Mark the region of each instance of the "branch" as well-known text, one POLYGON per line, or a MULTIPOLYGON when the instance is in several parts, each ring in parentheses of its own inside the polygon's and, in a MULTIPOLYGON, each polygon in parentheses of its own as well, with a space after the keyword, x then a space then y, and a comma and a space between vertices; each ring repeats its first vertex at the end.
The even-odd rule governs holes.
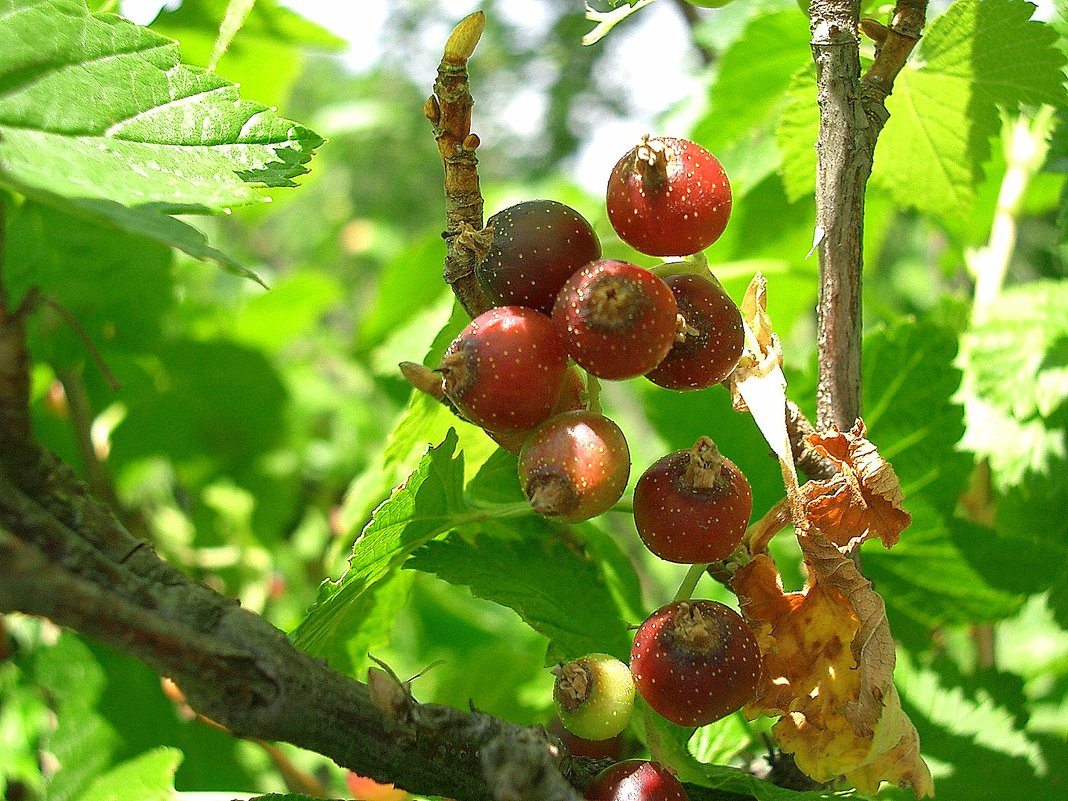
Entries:
MULTIPOLYGON (((285 636, 263 619, 183 575, 159 569, 170 581, 147 583, 125 565, 110 558, 50 516, 5 479, 0 479, 0 609, 43 616, 131 655, 177 683, 192 708, 241 737, 287 742, 325 755, 343 767, 415 793, 473 800, 539 798, 578 801, 571 781, 583 786, 592 776, 597 763, 572 756, 542 728, 516 726, 476 711, 466 712, 410 700, 398 708, 383 710, 365 686, 295 648, 285 636)), ((158 559, 146 545, 137 551, 143 563, 158 559)))
POLYGON ((492 240, 492 230, 483 228, 484 205, 479 185, 476 150, 479 144, 479 137, 471 132, 471 113, 473 105, 466 63, 476 47, 485 25, 484 12, 475 12, 459 22, 446 42, 433 93, 424 104, 424 114, 431 123, 443 164, 446 205, 446 229, 443 234, 447 247, 443 277, 471 318, 492 307, 474 274, 475 266, 484 259, 492 240))
POLYGON ((926 11, 926 0, 898 0, 889 27, 866 22, 865 28, 877 41, 876 59, 867 73, 860 78, 858 30, 859 0, 813 0, 810 5, 813 58, 816 64, 820 125, 817 143, 816 240, 820 263, 820 288, 818 306, 818 342, 817 429, 823 431, 833 426, 847 431, 861 415, 861 344, 862 336, 861 281, 863 252, 864 192, 871 173, 875 144, 889 115, 884 102, 920 35, 926 11))

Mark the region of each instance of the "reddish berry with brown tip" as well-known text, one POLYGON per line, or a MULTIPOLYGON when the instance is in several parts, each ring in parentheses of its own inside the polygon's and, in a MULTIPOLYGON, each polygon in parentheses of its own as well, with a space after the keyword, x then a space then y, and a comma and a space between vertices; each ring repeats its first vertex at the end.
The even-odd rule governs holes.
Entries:
POLYGON ((584 797, 590 801, 687 801, 685 790, 675 775, 661 764, 656 762, 635 759, 623 761, 609 767, 600 773, 586 789, 584 797))
POLYGON ((720 453, 709 437, 701 437, 692 448, 668 454, 649 467, 638 480, 634 490, 633 515, 638 534, 651 552, 665 560, 678 563, 691 564, 719 561, 730 555, 740 544, 752 512, 752 497, 749 483, 739 468, 720 453))
POLYGON ((646 136, 614 166, 608 182, 606 201, 609 220, 621 239, 641 253, 657 256, 690 255, 706 248, 719 238, 726 226, 731 213, 732 197, 728 178, 718 160, 704 148, 686 139, 646 136))
POLYGON ((648 270, 626 262, 607 259, 587 264, 568 279, 561 289, 552 315, 570 356, 590 373, 601 378, 619 380, 643 375, 653 369, 667 354, 674 342, 678 325, 676 300, 668 285, 648 270))
POLYGON ((688 274, 678 274, 664 279, 674 294, 682 324, 677 330, 675 342, 665 358, 645 376, 655 384, 672 390, 695 390, 707 388, 725 379, 734 369, 743 352, 744 330, 740 311, 726 292, 718 283, 703 276, 688 274))
POLYGON ((567 367, 567 354, 550 318, 536 311, 516 305, 491 309, 476 317, 451 343, 439 366, 444 394, 462 415, 481 427, 501 432, 530 430, 549 417, 559 396, 567 367))
POLYGON ((593 518, 611 508, 621 497, 629 478, 630 456, 625 436, 616 424, 608 418, 590 411, 574 411, 556 415, 538 428, 525 443, 520 453, 518 465, 520 484, 534 511, 544 516, 566 522, 577 522, 593 518))
POLYGON ((683 726, 701 726, 715 721, 739 709, 755 697, 761 677, 761 657, 754 634, 739 614, 723 604, 709 600, 684 600, 670 603, 654 612, 639 628, 632 647, 630 665, 638 692, 654 711, 669 720, 683 726))
POLYGON ((475 268, 476 277, 491 301, 497 304, 527 306, 550 315, 560 286, 581 266, 601 257, 601 245, 590 224, 579 212, 557 201, 539 199, 521 202, 494 214, 487 222, 487 227, 492 227, 493 239, 487 255, 475 268))
MULTIPOLYGON (((564 377, 559 395, 551 413, 549 417, 568 411, 587 409, 588 399, 587 390, 581 370, 572 365, 567 370, 564 377)), ((518 455, 523 445, 533 432, 533 429, 518 431, 501 432, 486 429, 486 433, 500 446, 511 453, 518 455)))

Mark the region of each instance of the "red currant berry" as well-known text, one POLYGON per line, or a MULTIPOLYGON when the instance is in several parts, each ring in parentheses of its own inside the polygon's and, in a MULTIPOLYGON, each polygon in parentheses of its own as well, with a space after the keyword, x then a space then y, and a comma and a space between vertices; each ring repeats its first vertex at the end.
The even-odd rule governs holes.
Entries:
MULTIPOLYGON (((569 366, 565 374, 559 396, 549 417, 568 411, 579 410, 586 410, 588 402, 587 388, 583 380, 582 372, 575 366, 569 366)), ((487 434, 504 449, 518 456, 523 445, 532 433, 533 429, 502 432, 486 430, 487 434)))
POLYGON ((607 379, 627 379, 648 373, 664 358, 674 343, 678 327, 677 306, 673 293, 663 280, 643 268, 625 262, 607 259, 588 264, 572 275, 560 290, 553 312, 553 319, 571 357, 591 374, 607 379))
POLYGON ((559 396, 567 367, 566 351, 550 319, 537 311, 517 306, 506 306, 488 310, 474 319, 451 343, 439 366, 444 394, 462 415, 483 428, 502 432, 530 430, 549 417, 559 396))
POLYGON ((586 789, 584 797, 590 801, 687 801, 685 790, 675 775, 659 763, 635 759, 617 763, 602 771, 586 789))
POLYGON ((645 471, 634 488, 633 515, 638 534, 651 552, 665 560, 678 563, 691 564, 719 561, 730 555, 740 544, 751 514, 752 498, 748 481, 736 465, 721 455, 709 437, 701 437, 691 449, 677 451, 661 458, 645 471))
POLYGON ((723 380, 734 370, 743 351, 744 331, 741 315, 736 305, 718 283, 702 276, 688 274, 672 275, 664 279, 674 294, 683 324, 676 333, 676 341, 666 356, 646 377, 655 384, 672 390, 694 390, 707 388, 723 380))
POLYGON ((609 759, 616 761, 622 758, 624 751, 624 738, 622 733, 610 738, 599 740, 592 740, 580 737, 567 730, 559 718, 555 716, 546 727, 547 731, 558 738, 572 756, 580 756, 592 759, 609 759))
POLYGON ((676 138, 646 136, 616 164, 609 178, 606 199, 609 220, 621 239, 640 252, 653 256, 690 255, 706 248, 720 237, 730 217, 732 198, 728 179, 718 160, 705 149, 690 141, 676 138))
POLYGON ((654 711, 669 720, 683 726, 701 726, 715 721, 737 710, 755 697, 761 674, 761 656, 753 632, 739 614, 723 604, 709 600, 685 600, 671 603, 654 612, 639 628, 632 647, 630 665, 638 692, 654 711))
POLYGON ((635 694, 634 682, 628 666, 609 654, 594 653, 555 667, 554 699, 559 717, 567 729, 577 736, 591 740, 602 740, 614 737, 625 729, 631 717, 635 694))
POLYGON ((538 514, 566 522, 578 522, 592 518, 606 511, 619 500, 626 486, 630 469, 629 449, 623 433, 615 423, 604 416, 588 411, 572 411, 555 416, 539 427, 525 443, 520 453, 518 467, 521 486, 532 507, 538 514))
POLYGON ((476 277, 491 301, 499 305, 515 305, 526 306, 550 315, 560 286, 582 265, 601 257, 601 245, 590 224, 575 210, 557 201, 540 199, 521 202, 497 213, 488 220, 487 227, 492 227, 493 239, 488 254, 475 268, 476 277))

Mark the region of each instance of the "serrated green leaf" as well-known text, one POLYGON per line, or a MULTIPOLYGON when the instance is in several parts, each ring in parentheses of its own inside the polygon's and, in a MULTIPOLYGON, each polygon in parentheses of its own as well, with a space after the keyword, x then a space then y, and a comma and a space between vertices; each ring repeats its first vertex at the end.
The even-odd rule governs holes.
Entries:
POLYGON ((183 758, 182 752, 173 748, 158 748, 121 763, 96 778, 82 797, 83 801, 173 801, 177 796, 174 786, 174 775, 183 758))
MULTIPOLYGON (((242 95, 268 105, 278 105, 287 98, 301 67, 303 49, 308 48, 337 51, 345 45, 343 40, 274 0, 257 0, 223 55, 217 62, 215 72, 241 85, 242 95)), ((164 8, 150 27, 157 32, 178 41, 184 63, 207 67, 215 57, 221 30, 233 4, 230 0, 199 0, 194 3, 183 3, 176 9, 164 8)))
POLYGON ((775 132, 777 143, 782 155, 780 172, 787 197, 793 202, 814 192, 817 166, 816 144, 819 130, 819 121, 816 80, 814 68, 807 66, 794 74, 785 93, 785 102, 775 132))
POLYGON ((630 641, 628 630, 595 562, 577 551, 571 543, 564 542, 550 524, 541 520, 531 520, 522 525, 511 524, 503 535, 484 534, 473 537, 451 536, 443 540, 428 542, 407 561, 405 568, 434 574, 450 583, 469 586, 474 595, 513 608, 527 624, 550 640, 552 653, 560 659, 578 658, 592 652, 605 652, 624 659, 629 655, 630 641))
POLYGON ((725 52, 720 62, 716 81, 711 90, 709 114, 694 128, 691 138, 713 152, 725 167, 737 198, 741 196, 779 166, 780 157, 771 134, 783 108, 783 96, 792 75, 803 65, 811 62, 810 36, 805 18, 794 10, 768 12, 757 16, 749 23, 744 32, 725 52))
POLYGON ((648 745, 654 758, 671 765, 681 781, 760 801, 826 801, 853 794, 851 792, 815 791, 802 792, 777 786, 737 767, 703 762, 694 753, 700 746, 690 742, 692 737, 700 737, 703 730, 712 731, 732 725, 724 720, 696 731, 692 728, 679 726, 657 715, 640 699, 636 699, 636 714, 645 722, 648 745))
MULTIPOLYGON (((184 249, 199 258, 220 256, 180 222, 160 218, 179 213, 223 213, 234 207, 263 202, 262 188, 292 186, 322 139, 261 105, 240 100, 235 86, 214 75, 180 65, 176 43, 114 15, 90 15, 83 1, 71 0, 1 0, 0 5, 0 185, 87 218, 100 220, 184 249)), ((235 267, 232 260, 222 259, 224 266, 235 267)))
POLYGON ((863 365, 863 418, 868 428, 868 437, 878 448, 881 455, 891 462, 901 483, 907 510, 912 502, 921 500, 945 519, 952 515, 970 470, 970 458, 956 448, 964 431, 963 408, 953 399, 961 380, 960 370, 954 366, 957 350, 957 337, 951 329, 931 323, 905 320, 889 328, 876 330, 865 337, 863 365))
POLYGON ((865 548, 862 556, 865 575, 873 581, 875 588, 885 600, 888 618, 895 636, 912 647, 923 648, 929 645, 929 632, 941 626, 991 622, 1011 617, 1021 606, 1022 596, 994 588, 974 569, 952 536, 941 513, 906 495, 906 506, 913 515, 912 525, 902 533, 901 541, 888 552, 880 546, 865 548))
POLYGON ((354 547, 346 572, 336 581, 326 581, 320 588, 319 597, 305 619, 292 634, 299 647, 334 664, 343 666, 349 664, 346 643, 360 627, 365 609, 365 597, 372 587, 404 562, 412 552, 425 543, 459 526, 483 519, 484 515, 470 508, 464 498, 464 454, 457 451, 458 434, 451 428, 441 444, 430 448, 408 480, 378 507, 354 547))
POLYGON ((1020 105, 1059 104, 1064 100, 1063 73, 1064 57, 1055 46, 1056 33, 1050 26, 1030 19, 1036 7, 1021 0, 958 0, 930 24, 920 43, 918 55, 897 75, 893 94, 885 101, 890 117, 879 139, 872 180, 890 191, 899 202, 954 223, 964 219, 971 210, 983 164, 989 156, 989 140, 1000 131, 999 107, 1014 109, 1020 105))
POLYGON ((1002 407, 1020 421, 1037 415, 1048 419, 1068 400, 1068 281, 1045 280, 1008 288, 1000 294, 984 320, 964 336, 961 360, 968 377, 965 390, 1002 407))
MULTIPOLYGON (((957 737, 964 737, 980 747, 1006 756, 1026 760, 1036 776, 1047 775, 1050 769, 1039 746, 1030 740, 1027 734, 1016 726, 1016 716, 1012 711, 1001 706, 984 690, 976 689, 971 698, 961 687, 944 685, 933 670, 917 665, 906 651, 899 650, 895 670, 895 683, 906 705, 923 709, 923 718, 929 723, 957 737)), ((921 744, 927 742, 921 729, 921 744)))
POLYGON ((961 364, 966 372, 961 394, 967 410, 967 428, 963 446, 991 462, 995 484, 1002 489, 1021 484, 1027 474, 1048 474, 1054 465, 1068 457, 1063 423, 1054 418, 1064 411, 1068 393, 1068 283, 1061 281, 1039 281, 1006 289, 992 306, 986 319, 966 334, 962 341, 961 364))

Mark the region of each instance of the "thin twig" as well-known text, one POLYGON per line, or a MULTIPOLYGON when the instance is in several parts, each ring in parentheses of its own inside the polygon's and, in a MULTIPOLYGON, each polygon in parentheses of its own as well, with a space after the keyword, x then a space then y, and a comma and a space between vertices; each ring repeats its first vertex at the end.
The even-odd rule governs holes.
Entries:
POLYGON ((485 14, 475 12, 459 22, 446 42, 433 93, 424 104, 424 114, 431 124, 444 167, 444 187, 446 203, 446 229, 443 234, 447 247, 443 277, 471 318, 492 307, 475 277, 475 267, 484 259, 492 240, 492 231, 484 228, 484 204, 479 185, 476 150, 480 142, 478 136, 471 132, 471 115, 474 102, 471 95, 467 63, 477 44, 485 26, 485 14))

